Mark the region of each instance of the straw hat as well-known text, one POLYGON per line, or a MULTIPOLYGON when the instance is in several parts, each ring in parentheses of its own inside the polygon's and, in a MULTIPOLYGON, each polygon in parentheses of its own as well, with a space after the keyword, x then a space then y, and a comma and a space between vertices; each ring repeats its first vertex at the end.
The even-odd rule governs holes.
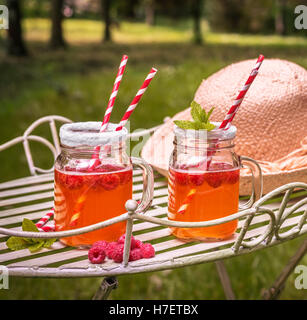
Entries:
MULTIPOLYGON (((238 154, 251 157, 259 161, 264 173, 264 194, 286 183, 299 181, 307 183, 307 70, 291 62, 277 59, 265 59, 255 80, 246 95, 235 118, 232 122, 238 129, 235 141, 236 145, 235 150, 238 154)), ((197 91, 194 98, 204 108, 208 111, 211 107, 215 107, 212 117, 213 122, 223 120, 234 99, 248 77, 255 63, 254 59, 240 62, 230 65, 214 74, 202 82, 197 91)), ((191 119, 189 108, 179 113, 162 125, 147 142, 142 151, 142 157, 154 166, 157 170, 166 175, 168 166, 169 157, 173 148, 173 120, 191 119), (158 155, 156 150, 163 150, 158 155)), ((250 189, 250 173, 246 170, 241 170, 240 189, 240 195, 248 194, 250 189)))

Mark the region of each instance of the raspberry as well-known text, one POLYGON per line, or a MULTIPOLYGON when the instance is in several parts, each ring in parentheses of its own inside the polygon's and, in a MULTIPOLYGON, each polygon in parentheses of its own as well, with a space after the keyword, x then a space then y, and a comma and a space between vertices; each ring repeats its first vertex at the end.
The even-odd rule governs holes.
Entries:
POLYGON ((108 245, 105 250, 106 254, 109 259, 113 259, 113 256, 112 256, 114 252, 115 247, 117 246, 117 242, 110 242, 112 243, 108 243, 108 245))
POLYGON ((222 184, 223 180, 223 173, 221 172, 210 172, 205 174, 205 179, 206 181, 211 187, 216 188, 220 186, 222 184))
POLYGON ((132 250, 131 249, 129 257, 129 261, 135 261, 143 258, 142 251, 140 248, 136 248, 132 250))
POLYGON ((188 174, 179 172, 175 172, 175 182, 179 184, 180 185, 187 185, 189 183, 188 174))
POLYGON ((84 181, 88 186, 89 187, 95 189, 96 189, 100 187, 97 182, 98 181, 100 176, 98 175, 85 175, 84 177, 84 181))
MULTIPOLYGON (((118 240, 118 244, 123 244, 125 243, 125 239, 126 235, 124 233, 118 240)), ((136 241, 134 237, 132 235, 131 238, 131 249, 134 249, 136 247, 136 243, 135 243, 136 241)))
POLYGON ((99 179, 97 182, 100 186, 101 185, 104 189, 109 191, 114 189, 119 185, 120 181, 120 179, 117 174, 103 174, 99 179))
POLYGON ((103 240, 99 241, 97 241, 93 243, 92 247, 98 247, 104 250, 106 250, 109 244, 107 241, 103 240))
POLYGON ((120 184, 125 184, 131 181, 132 179, 132 170, 129 170, 125 171, 118 173, 118 175, 120 179, 120 184))
POLYGON ((149 243, 144 243, 141 247, 141 251, 143 258, 151 258, 155 256, 155 250, 153 246, 149 243))
POLYGON ((55 181, 61 185, 64 186, 66 185, 66 175, 57 171, 56 169, 55 171, 55 181))
POLYGON ((191 174, 190 176, 189 174, 189 179, 191 183, 197 186, 198 186, 202 185, 205 180, 205 178, 204 174, 191 174))
POLYGON ((124 245, 122 244, 117 244, 114 249, 113 253, 112 254, 112 258, 114 261, 115 262, 119 263, 123 261, 123 259, 124 245))
POLYGON ((206 180, 209 185, 215 188, 219 187, 223 182, 225 182, 233 184, 237 182, 239 178, 239 173, 237 170, 233 170, 232 171, 233 167, 231 164, 227 163, 211 163, 209 169, 211 171, 217 171, 215 172, 210 172, 206 174, 206 180))
POLYGON ((88 252, 88 257, 91 263, 94 264, 99 264, 103 262, 104 262, 106 255, 104 250, 98 246, 93 246, 88 252))
POLYGON ((67 175, 66 178, 66 184, 69 189, 77 189, 81 187, 82 187, 83 183, 83 178, 81 176, 73 175, 67 175))
POLYGON ((235 184, 239 179, 239 170, 232 170, 228 172, 227 173, 226 182, 231 184, 235 184))
POLYGON ((135 248, 141 248, 141 247, 143 244, 141 240, 135 239, 135 248))

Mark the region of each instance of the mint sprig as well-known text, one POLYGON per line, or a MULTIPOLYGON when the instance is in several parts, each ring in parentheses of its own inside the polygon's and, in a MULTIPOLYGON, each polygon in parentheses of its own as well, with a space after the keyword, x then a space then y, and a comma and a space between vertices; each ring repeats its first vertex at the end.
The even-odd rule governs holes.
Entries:
POLYGON ((208 113, 195 101, 192 101, 191 106, 191 115, 194 121, 184 120, 175 120, 174 123, 179 127, 186 130, 190 129, 195 130, 205 130, 210 131, 214 129, 215 125, 210 122, 210 117, 214 109, 212 107, 208 113))
MULTIPOLYGON (((42 248, 48 248, 57 240, 55 239, 51 239, 31 238, 27 238, 12 236, 6 242, 7 247, 12 250, 14 250, 14 251, 23 249, 28 248, 31 253, 35 252, 41 249, 42 248)), ((39 232, 39 231, 35 224, 30 220, 26 218, 24 218, 22 224, 22 230, 25 231, 35 232, 39 232)))

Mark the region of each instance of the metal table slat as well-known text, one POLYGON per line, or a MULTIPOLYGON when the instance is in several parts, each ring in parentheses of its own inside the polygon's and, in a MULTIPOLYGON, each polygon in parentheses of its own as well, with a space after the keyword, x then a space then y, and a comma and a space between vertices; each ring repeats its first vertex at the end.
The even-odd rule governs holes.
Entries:
POLYGON ((11 189, 3 191, 0 192, 0 199, 2 198, 13 197, 11 196, 22 195, 32 193, 40 191, 53 190, 54 185, 53 181, 52 183, 43 183, 29 187, 24 187, 11 189))
POLYGON ((27 185, 34 184, 36 184, 44 182, 48 182, 52 181, 53 182, 54 177, 53 173, 49 173, 51 174, 44 174, 36 176, 32 176, 18 179, 9 181, 7 182, 0 183, 0 190, 3 190, 18 187, 22 186, 23 187, 27 185))
POLYGON ((42 199, 53 198, 54 194, 53 190, 48 192, 36 193, 36 194, 25 196, 17 197, 4 200, 0 201, 0 206, 5 207, 3 206, 15 205, 20 203, 24 203, 38 200, 42 199))
POLYGON ((4 226, 13 224, 20 223, 22 222, 23 218, 27 218, 31 220, 37 220, 41 218, 46 212, 46 210, 49 210, 53 205, 53 201, 49 201, 42 204, 39 204, 41 205, 37 207, 41 209, 45 208, 45 210, 42 210, 34 212, 32 211, 23 215, 20 214, 11 216, 0 219, 0 226, 4 226))
MULTIPOLYGON (((146 241, 155 240, 171 235, 171 234, 168 228, 163 227, 163 228, 156 231, 144 233, 137 236, 139 240, 146 241)), ((29 256, 28 250, 21 250, 22 252, 21 254, 20 251, 6 253, 0 256, 0 261, 6 261, 18 258, 24 256, 29 256)), ((162 242, 157 247, 158 251, 166 249, 166 248, 171 249, 173 245, 177 246, 181 245, 185 243, 177 239, 173 239, 166 243, 162 242), (159 248, 163 243, 164 249, 159 248)), ((151 228, 157 225, 149 225, 145 222, 134 225, 133 231, 136 231, 135 227, 140 225, 141 227, 138 228, 138 231, 143 231, 151 228)), ((251 224, 263 223, 268 221, 268 219, 265 219, 265 215, 255 217, 251 224)), ((260 234, 265 228, 266 226, 254 229, 247 234, 247 235, 251 234, 251 237, 260 234)), ((291 226, 296 224, 298 219, 296 216, 292 218, 287 220, 283 227, 291 226)), ((52 249, 44 249, 44 251, 39 251, 38 254, 42 252, 48 252, 49 250, 50 255, 54 252, 51 252, 60 248, 64 248, 62 244, 59 248, 59 244, 55 244, 52 249)), ((215 247, 219 247, 227 243, 233 243, 236 239, 235 237, 226 242, 215 242, 215 247)), ((88 254, 84 251, 77 249, 73 249, 78 252, 77 256, 82 256, 88 254)), ((201 246, 205 251, 208 245, 211 249, 212 243, 202 243, 201 246)), ((242 219, 239 223, 238 230, 242 227, 242 219)), ((194 246, 191 246, 191 252, 194 252, 194 246)), ((30 255, 35 257, 35 253, 30 255)), ((29 261, 30 265, 34 263, 29 261)), ((306 205, 303 209, 307 208, 306 205)), ((18 263, 17 266, 22 264, 18 263)), ((43 260, 45 261, 45 256, 43 260)), ((52 262, 57 262, 56 260, 52 262)))
MULTIPOLYGON (((167 259, 171 259, 216 249, 226 245, 232 245, 237 238, 237 234, 230 239, 217 242, 213 242, 191 243, 187 245, 185 242, 175 238, 170 240, 171 233, 168 227, 162 226, 157 230, 151 230, 158 225, 150 222, 143 222, 135 221, 133 231, 137 233, 137 238, 143 241, 159 241, 154 244, 157 253, 155 257, 151 259, 145 259, 129 263, 130 267, 144 266, 161 262, 167 259), (164 250, 168 251, 159 253, 164 250)), ((1 253, 6 247, 4 243, 0 243, 0 262, 6 262, 24 258, 28 259, 7 264, 10 267, 16 268, 21 267, 37 268, 50 265, 55 263, 59 264, 59 269, 63 270, 67 268, 80 268, 89 269, 93 268, 87 258, 87 251, 73 248, 67 248, 67 251, 58 251, 66 247, 58 241, 49 249, 43 249, 40 251, 32 254, 26 249, 14 252, 1 253), (82 260, 71 262, 68 261, 76 258, 82 260), (43 256, 36 257, 39 254, 43 256)), ((52 207, 53 202, 50 201, 12 209, 6 209, 0 212, 0 225, 7 225, 19 222, 25 217, 32 219, 39 219, 42 215, 44 211, 40 209, 48 209, 52 207), (18 215, 15 213, 18 209, 18 215)), ((154 197, 151 209, 144 214, 152 217, 161 216, 166 216, 167 212, 167 185, 166 181, 157 181, 155 184, 154 197)), ((46 175, 41 180, 36 177, 15 180, 15 186, 19 187, 21 182, 25 180, 28 185, 37 184, 29 187, 30 192, 27 191, 27 187, 19 188, 22 193, 18 193, 18 188, 14 189, 6 190, 1 193, 5 197, 42 191, 37 183, 41 183, 45 191, 53 188, 53 183, 46 184, 50 176, 46 175)), ((140 199, 142 192, 142 177, 139 172, 133 176, 134 188, 134 199, 140 199)), ((18 203, 28 202, 31 196, 23 196, 0 201, 0 205, 6 205, 15 203, 13 199, 17 199, 18 203)), ((257 236, 265 230, 266 226, 260 226, 248 231, 244 240, 257 236)), ((268 215, 262 214, 253 218, 251 225, 268 222, 268 215)), ((108 261, 99 267, 105 270, 110 270, 119 267, 119 264, 108 261)), ((286 220, 283 227, 287 227, 295 225, 300 217, 298 216, 286 220)), ((45 192, 41 193, 37 193, 35 199, 43 199, 40 195, 47 196, 53 196, 53 192, 45 192)), ((271 203, 266 206, 273 210, 279 209, 279 203, 271 203)), ((13 184, 5 184, 0 184, 0 189, 11 188, 13 184)), ((300 210, 305 210, 307 205, 303 205, 300 210)), ((242 221, 239 221, 239 229, 242 225, 242 221)), ((295 203, 295 199, 288 203, 295 203)), ((20 227, 14 227, 14 229, 20 229, 20 227)), ((1 238, 6 236, 1 235, 1 238)))
MULTIPOLYGON (((191 244, 190 246, 178 249, 171 250, 186 243, 177 239, 168 240, 154 245, 157 254, 154 258, 146 259, 147 264, 151 264, 164 261, 176 257, 181 257, 214 249, 227 245, 233 244, 237 237, 237 233, 235 236, 230 239, 220 241, 216 242, 208 242, 191 244), (159 251, 167 250, 165 249, 169 249, 167 252, 159 254, 159 251)), ((80 261, 61 265, 61 268, 87 268, 90 264, 89 260, 87 259, 80 261)), ((264 231, 266 227, 260 227, 247 232, 246 238, 252 238, 264 231)), ((286 226, 290 226, 296 224, 296 219, 292 218, 287 221, 286 226)), ((148 241, 147 233, 140 235, 137 238, 143 241, 148 241)), ((138 260, 140 261, 131 262, 132 266, 140 265, 144 265, 144 260, 138 260)), ((164 236, 170 235, 169 230, 163 228, 164 232, 163 233, 159 232, 164 236)), ((155 235, 160 234, 156 230, 155 235)), ((100 268, 104 268, 104 264, 102 264, 100 268)), ((116 263, 115 266, 119 266, 116 263)))

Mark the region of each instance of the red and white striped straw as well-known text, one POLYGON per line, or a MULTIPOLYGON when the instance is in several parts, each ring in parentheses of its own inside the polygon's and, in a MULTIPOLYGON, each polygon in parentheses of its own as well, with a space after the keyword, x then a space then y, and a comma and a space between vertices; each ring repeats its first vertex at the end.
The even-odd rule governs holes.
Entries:
MULTIPOLYGON (((124 72, 128 59, 128 55, 123 55, 118 71, 117 75, 115 79, 113 87, 104 116, 100 130, 100 132, 104 132, 107 128, 109 123, 110 117, 112 112, 119 88, 124 72)), ((92 154, 92 159, 97 159, 92 161, 91 160, 90 169, 96 168, 95 167, 100 163, 99 160, 99 154, 100 148, 101 147, 97 146, 93 155, 92 154)))
MULTIPOLYGON (((250 75, 244 85, 242 89, 239 93, 234 103, 229 110, 219 128, 225 130, 229 129, 230 125, 242 102, 247 92, 254 80, 258 73, 260 67, 264 59, 264 55, 259 55, 256 64, 252 70, 250 75)), ((196 190, 192 189, 185 199, 182 205, 177 212, 183 214, 185 213, 189 205, 193 199, 196 192, 196 190)), ((215 151, 207 151, 207 169, 208 171, 212 161, 212 156, 214 155, 215 151)), ((214 143, 216 148, 218 145, 218 138, 214 143)))
MULTIPOLYGON (((137 93, 135 97, 126 111, 122 119, 116 128, 116 132, 122 129, 128 120, 130 116, 140 100, 142 96, 145 92, 148 86, 152 79, 155 75, 157 71, 155 68, 152 68, 141 87, 137 93)), ((82 195, 81 195, 77 201, 76 207, 74 210, 74 212, 70 221, 70 226, 75 226, 77 223, 79 219, 81 210, 86 198, 85 196, 86 192, 82 195)), ((91 169, 95 168, 99 163, 100 162, 98 158, 98 153, 100 149, 99 147, 98 147, 94 150, 98 152, 95 152, 92 157, 96 160, 92 160, 90 161, 95 161, 91 164, 90 169, 91 169)), ((111 100, 112 95, 112 93, 110 98, 111 100)))
MULTIPOLYGON (((119 124, 116 128, 116 132, 117 131, 121 130, 128 120, 131 114, 137 105, 152 79, 155 75, 157 71, 156 69, 152 68, 138 92, 128 108, 119 124)), ((76 225, 79 219, 81 210, 83 206, 86 199, 85 195, 87 191, 85 191, 85 193, 79 197, 71 219, 69 224, 71 227, 76 225)), ((94 168, 99 164, 98 153, 100 149, 98 146, 94 151, 98 151, 93 154, 92 158, 96 160, 91 164, 90 169, 94 168)), ((112 93, 111 96, 112 98, 112 93)))
POLYGON ((106 111, 104 115, 104 116, 101 128, 100 127, 100 132, 104 132, 107 128, 113 108, 118 91, 124 72, 128 59, 128 55, 123 55, 118 71, 114 84, 109 100, 106 111))
MULTIPOLYGON (((100 132, 104 132, 107 128, 113 108, 118 91, 124 72, 128 59, 128 55, 123 55, 118 71, 117 75, 115 79, 113 87, 104 116, 100 130, 100 132)), ((54 227, 52 226, 44 226, 48 221, 54 214, 54 209, 52 208, 50 212, 46 213, 36 224, 37 227, 39 231, 49 232, 50 231, 54 231, 54 227)), ((95 152, 92 157, 93 159, 97 159, 91 164, 91 168, 95 167, 99 162, 98 158, 98 154, 100 149, 99 147, 96 147, 95 152)))
POLYGON ((152 68, 142 85, 138 91, 136 95, 130 104, 123 117, 118 125, 116 129, 116 131, 120 131, 124 127, 132 113, 136 107, 140 100, 143 95, 147 89, 151 81, 157 72, 157 69, 153 68, 152 68))
POLYGON ((264 55, 259 55, 255 66, 252 70, 250 75, 243 87, 236 98, 234 103, 231 107, 226 115, 225 119, 224 119, 219 128, 226 130, 230 127, 231 123, 241 104, 248 90, 256 77, 258 73, 258 71, 264 59, 264 55))
POLYGON ((46 226, 43 226, 40 228, 37 229, 41 232, 50 232, 55 231, 55 229, 54 225, 50 225, 46 226))
POLYGON ((188 208, 195 195, 197 190, 195 189, 191 189, 184 200, 183 204, 180 207, 177 212, 179 214, 184 214, 188 208))
MULTIPOLYGON (((231 123, 239 108, 247 92, 257 75, 260 67, 264 59, 264 55, 259 55, 259 56, 255 65, 251 72, 249 77, 245 83, 243 87, 236 98, 235 101, 227 113, 223 121, 219 127, 221 129, 228 130, 231 125, 231 123)), ((207 169, 208 171, 212 160, 212 155, 216 152, 212 151, 208 151, 207 154, 207 169)), ((215 147, 219 146, 218 145, 218 138, 214 143, 215 147)))
POLYGON ((46 213, 39 221, 35 224, 37 228, 40 228, 47 223, 54 214, 54 208, 50 208, 52 209, 46 213))
POLYGON ((54 213, 54 208, 51 208, 49 212, 48 212, 35 224, 39 231, 42 232, 48 232, 53 231, 55 230, 54 225, 52 226, 53 225, 46 226, 45 224, 53 217, 54 213))

